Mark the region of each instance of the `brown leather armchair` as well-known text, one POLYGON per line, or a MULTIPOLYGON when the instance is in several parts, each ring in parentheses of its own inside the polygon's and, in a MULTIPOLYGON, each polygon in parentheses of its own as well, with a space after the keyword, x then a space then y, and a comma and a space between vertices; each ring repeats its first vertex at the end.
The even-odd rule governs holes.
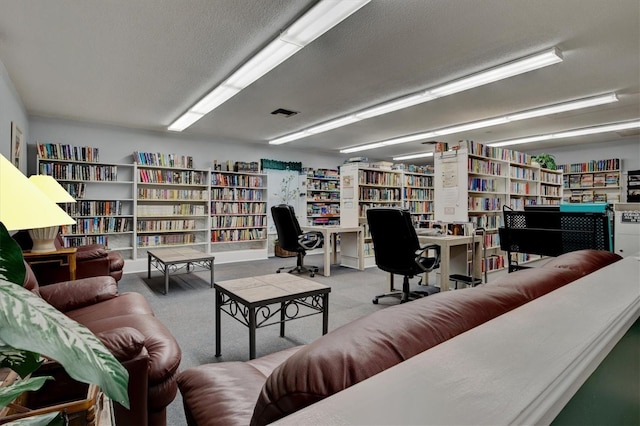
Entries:
MULTIPOLYGON (((122 278, 124 265, 124 260, 119 252, 107 250, 105 246, 101 244, 89 244, 91 245, 78 246, 76 256, 76 279, 109 275, 113 277, 117 282, 122 278)), ((69 280, 70 278, 68 268, 59 265, 54 263, 41 263, 30 265, 37 278, 40 285, 44 285, 69 280)), ((23 250, 29 250, 32 246, 32 241, 27 231, 20 231, 12 237, 16 240, 23 250)), ((65 247, 60 233, 54 241, 56 248, 59 249, 65 247)))
POLYGON ((181 350, 177 342, 170 332, 155 316, 144 296, 137 293, 119 293, 115 279, 108 275, 62 282, 40 287, 36 278, 27 262, 24 287, 37 295, 70 318, 84 325, 96 335, 123 365, 129 373, 129 384, 128 391, 130 402, 129 410, 114 402, 114 409, 117 424, 128 425, 166 425, 166 408, 175 398, 177 391, 176 377, 181 359, 181 350))

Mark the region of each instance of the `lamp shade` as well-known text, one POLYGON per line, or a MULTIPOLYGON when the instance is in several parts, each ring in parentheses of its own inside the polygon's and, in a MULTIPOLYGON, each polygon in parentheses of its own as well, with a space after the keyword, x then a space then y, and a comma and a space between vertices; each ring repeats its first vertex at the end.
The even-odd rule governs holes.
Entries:
POLYGON ((0 220, 9 231, 75 224, 74 220, 37 187, 2 155, 0 153, 0 220))
POLYGON ((76 200, 51 176, 45 175, 33 175, 29 177, 29 181, 35 185, 55 203, 72 203, 76 200))

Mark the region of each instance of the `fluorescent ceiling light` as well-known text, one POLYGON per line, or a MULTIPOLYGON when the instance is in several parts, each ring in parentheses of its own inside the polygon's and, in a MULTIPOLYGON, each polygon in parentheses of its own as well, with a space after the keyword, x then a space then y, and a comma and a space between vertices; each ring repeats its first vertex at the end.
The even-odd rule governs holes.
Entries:
POLYGON ((400 161, 419 158, 431 157, 435 154, 432 152, 426 152, 424 153, 412 154, 395 157, 393 157, 394 162, 395 161, 400 161))
POLYGON ((188 112, 184 114, 170 125, 168 128, 169 131, 173 131, 180 132, 187 128, 200 119, 205 114, 197 113, 192 111, 188 111, 188 112))
POLYGON ((372 0, 321 0, 300 18, 263 49, 245 63, 219 86, 215 88, 169 126, 168 131, 182 131, 280 64, 304 47, 371 1, 372 0))
POLYGON ((341 127, 354 122, 360 121, 358 118, 352 115, 353 116, 348 116, 333 120, 320 125, 309 128, 305 131, 311 134, 321 133, 334 128, 341 127))
POLYGON ((295 133, 294 133, 272 141, 269 143, 276 145, 283 144, 299 138, 301 133, 302 134, 307 134, 306 130, 301 132, 295 133))
MULTIPOLYGON (((563 61, 561 52, 555 46, 554 48, 493 68, 429 89, 425 90, 363 110, 350 115, 362 120, 402 109, 439 98, 504 79, 563 61)), ((303 130, 295 133, 299 136, 288 141, 300 139, 311 135, 303 130)), ((270 144, 278 144, 274 141, 279 141, 288 136, 269 141, 270 144)))
POLYGON ((493 126, 515 121, 584 108, 619 101, 615 93, 610 93, 604 95, 596 96, 533 109, 488 119, 448 127, 431 131, 391 139, 384 141, 371 143, 364 145, 352 147, 340 150, 341 153, 350 153, 377 148, 385 146, 416 141, 422 139, 436 136, 440 136, 493 126))
POLYGON ((624 130, 635 128, 640 128, 640 120, 634 120, 636 121, 609 124, 565 131, 561 132, 520 138, 491 143, 487 143, 488 146, 497 147, 507 146, 527 143, 546 140, 566 138, 594 134, 624 130))

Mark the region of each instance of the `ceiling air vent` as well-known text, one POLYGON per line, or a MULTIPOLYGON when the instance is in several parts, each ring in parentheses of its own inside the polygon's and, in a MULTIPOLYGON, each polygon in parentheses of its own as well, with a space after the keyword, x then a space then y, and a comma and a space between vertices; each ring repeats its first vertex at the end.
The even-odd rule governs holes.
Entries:
POLYGON ((298 114, 298 112, 293 111, 282 108, 279 108, 271 112, 272 115, 280 115, 286 118, 290 117, 294 115, 298 114))

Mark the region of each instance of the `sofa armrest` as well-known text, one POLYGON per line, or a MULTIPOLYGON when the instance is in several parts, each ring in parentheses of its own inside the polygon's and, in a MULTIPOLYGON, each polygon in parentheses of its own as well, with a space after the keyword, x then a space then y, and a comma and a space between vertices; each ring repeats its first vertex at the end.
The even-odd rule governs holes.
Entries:
POLYGON ((76 261, 82 261, 94 259, 103 258, 108 256, 108 252, 102 248, 98 248, 91 250, 76 250, 76 261))
POLYGON ((92 251, 101 250, 106 251, 104 246, 105 245, 96 243, 97 244, 90 244, 81 246, 77 246, 77 253, 79 253, 87 251, 92 251))
POLYGON ((150 358, 144 344, 144 335, 136 329, 131 327, 120 327, 95 334, 129 373, 128 392, 130 403, 130 410, 126 408, 114 401, 114 408, 117 424, 148 425, 148 373, 150 358))
POLYGON ((116 282, 111 276, 100 276, 71 281, 67 281, 40 287, 39 290, 42 298, 61 312, 65 312, 91 305, 114 298, 118 295, 118 287, 116 282))

